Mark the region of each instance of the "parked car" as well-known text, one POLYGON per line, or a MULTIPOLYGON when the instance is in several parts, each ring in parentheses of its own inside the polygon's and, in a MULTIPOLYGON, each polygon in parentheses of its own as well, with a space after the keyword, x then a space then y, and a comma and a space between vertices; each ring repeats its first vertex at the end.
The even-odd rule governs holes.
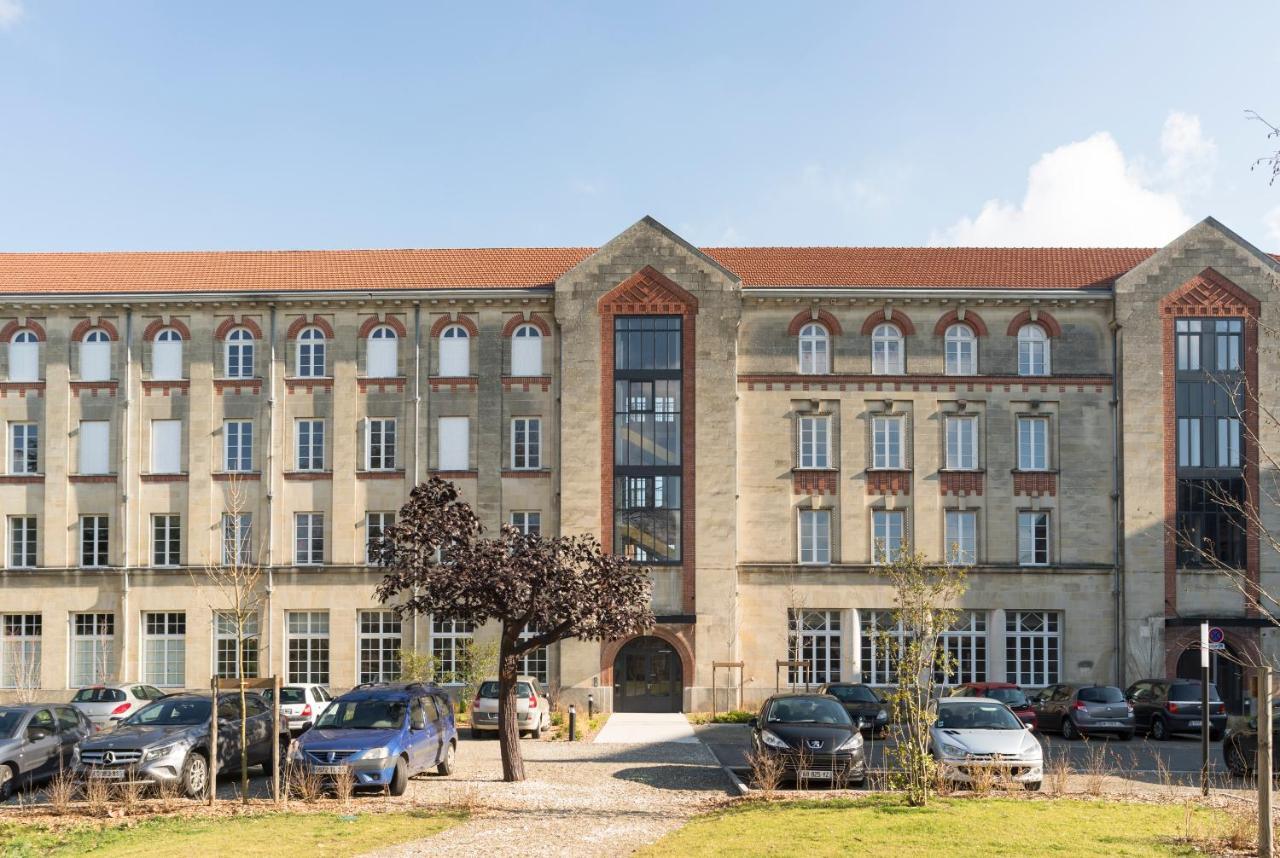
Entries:
POLYGON ((398 796, 406 791, 408 778, 435 768, 441 775, 453 774, 458 736, 448 695, 441 689, 418 683, 384 683, 361 686, 336 698, 311 728, 295 741, 288 757, 291 765, 301 766, 317 775, 332 776, 351 770, 355 787, 381 787, 398 796))
MULTIPOLYGON (((203 795, 209 784, 209 733, 212 698, 208 695, 181 692, 152 702, 121 722, 113 731, 88 738, 79 745, 76 772, 79 779, 124 782, 176 783, 183 794, 193 798, 203 795)), ((274 723, 272 712, 259 694, 246 694, 245 722, 249 766, 260 765, 267 773, 280 762, 290 737, 283 723, 274 723)), ((241 713, 239 692, 218 695, 218 772, 238 771, 241 763, 241 713)))
MULTIPOLYGON (((516 684, 517 716, 518 734, 535 737, 550 727, 551 707, 550 701, 541 691, 537 680, 531 676, 518 676, 516 684)), ((471 738, 479 738, 488 733, 497 736, 498 726, 499 681, 494 678, 481 683, 471 706, 471 738)))
POLYGON ((981 697, 998 700, 1008 706, 1025 725, 1034 729, 1037 725, 1036 713, 1027 695, 1015 684, 1004 682, 965 683, 952 689, 951 696, 968 697, 981 697))
MULTIPOLYGON (((295 736, 312 727, 334 698, 325 687, 318 685, 291 685, 281 686, 280 704, 281 716, 286 719, 290 732, 295 736)), ((273 703, 274 689, 266 689, 262 695, 269 706, 273 703)))
POLYGON ((1046 688, 1030 699, 1036 715, 1038 727, 1042 732, 1059 731, 1065 739, 1074 739, 1097 734, 1112 734, 1125 741, 1133 738, 1135 728, 1134 709, 1127 702, 1123 693, 1118 687, 1087 684, 1057 684, 1046 688))
MULTIPOLYGON (((1253 716, 1235 726, 1229 724, 1223 735, 1222 742, 1222 755, 1224 763, 1231 773, 1238 776, 1252 775, 1256 768, 1258 744, 1257 717, 1253 716)), ((1272 700, 1272 711, 1273 737, 1272 744, 1272 760, 1273 772, 1280 772, 1280 700, 1272 700)))
POLYGON ((888 712, 883 702, 871 687, 858 683, 827 683, 818 688, 818 693, 830 695, 838 700, 856 723, 860 723, 862 731, 869 732, 882 737, 887 733, 889 722, 888 712))
POLYGON ((857 724, 839 701, 828 695, 798 693, 773 695, 763 703, 757 717, 750 720, 752 750, 755 755, 772 757, 781 762, 784 780, 830 783, 835 786, 847 784, 862 786, 867 775, 863 738, 857 724))
POLYGON ((1043 751, 1038 739, 1007 705, 996 699, 971 697, 949 697, 929 702, 933 719, 929 731, 929 747, 943 777, 952 782, 963 784, 972 782, 979 770, 988 770, 1005 779, 1020 783, 1029 791, 1040 790, 1043 778, 1043 751))
POLYGON ((96 685, 79 689, 73 697, 71 704, 86 715, 97 731, 110 729, 134 712, 151 702, 163 698, 166 694, 153 686, 137 683, 122 683, 111 685, 96 685))
POLYGON ((16 789, 51 779, 61 770, 72 768, 76 745, 95 730, 83 713, 68 705, 0 705, 0 801, 7 800, 16 789))
MULTIPOLYGON (((1193 679, 1145 679, 1134 683, 1125 692, 1126 698, 1134 709, 1137 728, 1147 733, 1155 740, 1167 740, 1177 733, 1201 733, 1203 721, 1201 681, 1193 679)), ((1226 729, 1228 717, 1215 685, 1210 682, 1209 689, 1210 711, 1208 716, 1211 740, 1216 741, 1221 739, 1226 729)))

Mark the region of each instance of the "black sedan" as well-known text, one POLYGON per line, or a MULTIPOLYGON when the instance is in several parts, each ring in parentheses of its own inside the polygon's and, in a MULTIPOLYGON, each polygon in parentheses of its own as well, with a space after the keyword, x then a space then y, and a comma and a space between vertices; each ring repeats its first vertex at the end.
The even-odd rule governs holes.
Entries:
POLYGON ((783 779, 801 783, 819 783, 839 788, 846 785, 861 786, 865 781, 867 774, 863 739, 856 723, 837 700, 824 694, 783 694, 771 697, 764 702, 757 718, 752 719, 752 752, 755 759, 778 765, 783 779))
POLYGON ((818 688, 818 693, 830 695, 838 700, 855 722, 861 721, 861 728, 864 733, 871 732, 878 736, 884 736, 888 727, 888 713, 884 705, 871 687, 858 683, 828 683, 818 688))
MULTIPOLYGON (((1222 740, 1222 754, 1223 762, 1231 773, 1237 776, 1251 775, 1256 770, 1258 745, 1257 718, 1252 716, 1247 722, 1235 727, 1230 726, 1225 730, 1222 740)), ((1273 773, 1280 772, 1280 704, 1273 703, 1272 715, 1273 721, 1272 758, 1273 773)))

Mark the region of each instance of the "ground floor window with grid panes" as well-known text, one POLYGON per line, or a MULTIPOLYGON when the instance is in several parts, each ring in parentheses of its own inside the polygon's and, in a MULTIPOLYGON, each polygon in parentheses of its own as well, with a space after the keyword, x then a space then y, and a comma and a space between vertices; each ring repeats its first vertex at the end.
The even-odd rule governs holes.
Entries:
POLYGON ((803 661, 808 663, 807 667, 793 666, 788 669, 788 682, 792 684, 808 684, 813 685, 841 681, 841 651, 842 633, 841 612, 837 610, 788 609, 788 660, 794 662, 803 661))
POLYGON ((439 682, 447 684, 457 684, 463 681, 467 651, 471 644, 474 633, 474 624, 467 621, 433 617, 431 644, 436 675, 439 682))
POLYGON ((358 618, 360 672, 359 679, 361 683, 395 681, 401 674, 402 625, 400 617, 393 611, 360 611, 358 618))
MULTIPOLYGON (((548 684, 548 670, 549 664, 548 649, 545 645, 530 651, 521 657, 519 671, 521 675, 531 676, 544 686, 548 684)), ((537 628, 530 627, 525 629, 519 637, 522 642, 537 636, 540 632, 537 628)))
POLYGON ((184 612, 144 612, 142 616, 142 637, 143 681, 154 686, 181 688, 185 686, 186 628, 186 617, 184 612))
POLYGON ((906 634, 900 622, 895 619, 892 610, 865 610, 860 613, 860 649, 861 669, 863 682, 872 685, 891 685, 897 683, 897 667, 901 658, 906 634))
POLYGON ((9 518, 9 568, 34 568, 37 564, 37 518, 33 516, 15 516, 9 518))
POLYGON ((1008 610, 1005 615, 1006 681, 1026 687, 1036 687, 1055 684, 1060 681, 1061 635, 1061 613, 1053 611, 1020 611, 1008 610))
POLYGON ((988 639, 987 611, 958 611, 950 629, 940 635, 938 648, 947 655, 944 663, 939 663, 935 673, 935 682, 944 685, 956 685, 973 682, 985 682, 987 678, 988 639))
POLYGON ((115 678, 115 619, 113 613, 78 613, 72 615, 71 630, 71 686, 80 687, 104 683, 115 678))
POLYGON ((0 688, 32 690, 39 688, 41 683, 42 648, 42 617, 40 613, 28 614, 4 614, 0 619, 0 688))
POLYGON ((327 611, 286 611, 287 660, 288 682, 328 685, 330 680, 330 656, 329 615, 327 611))
POLYGON ((239 629, 235 612, 219 611, 214 613, 215 651, 215 675, 220 678, 257 678, 259 674, 259 620, 256 612, 246 614, 243 618, 243 628, 239 629), (240 664, 236 664, 238 648, 240 653, 240 664))

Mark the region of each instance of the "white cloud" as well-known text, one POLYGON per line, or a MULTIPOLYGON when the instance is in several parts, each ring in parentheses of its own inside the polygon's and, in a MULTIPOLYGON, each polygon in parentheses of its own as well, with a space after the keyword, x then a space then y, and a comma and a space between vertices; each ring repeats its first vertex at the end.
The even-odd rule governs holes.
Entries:
POLYGON ((1147 169, 1140 160, 1127 158, 1114 138, 1105 131, 1046 153, 1029 169, 1026 193, 1020 204, 997 199, 987 201, 975 217, 965 217, 931 237, 931 244, 1007 246, 1051 245, 1078 246, 1119 245, 1163 245, 1194 223, 1184 208, 1184 196, 1208 190, 1216 158, 1216 144, 1202 135, 1198 117, 1172 112, 1164 124, 1160 140, 1162 160, 1155 170, 1147 169))
POLYGON ((23 17, 24 9, 22 0, 0 0, 0 30, 7 29, 16 24, 19 19, 23 17))
POLYGON ((1275 252, 1280 249, 1280 206, 1277 206, 1264 215, 1263 221, 1267 231, 1267 237, 1268 245, 1262 249, 1269 252, 1275 252))

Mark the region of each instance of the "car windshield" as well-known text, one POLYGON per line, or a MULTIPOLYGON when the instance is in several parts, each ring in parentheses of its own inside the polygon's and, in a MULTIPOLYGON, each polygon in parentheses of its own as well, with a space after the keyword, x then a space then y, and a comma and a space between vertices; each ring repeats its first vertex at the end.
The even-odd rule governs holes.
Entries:
POLYGON ((999 701, 1013 708, 1021 708, 1029 705, 1026 695, 1022 690, 1015 688, 991 688, 982 696, 999 701))
POLYGON ((404 701, 370 700, 340 700, 331 704, 316 723, 316 728, 351 729, 396 729, 403 725, 408 704, 404 701))
POLYGON ((81 688, 73 698, 73 703, 101 703, 120 702, 126 700, 126 695, 122 690, 109 688, 81 688))
MULTIPOLYGON (((500 690, 500 684, 496 681, 485 681, 481 685, 477 693, 477 697, 487 699, 495 699, 499 696, 500 690)), ((529 697, 533 695, 533 690, 529 683, 525 682, 517 682, 515 687, 516 697, 529 697)))
POLYGON ((20 709, 4 708, 0 708, 0 738, 10 738, 14 736, 23 717, 24 711, 20 709))
POLYGON ((141 709, 123 722, 125 726, 190 726, 210 723, 211 700, 203 698, 177 698, 163 700, 152 703, 141 709))
MULTIPOLYGON (((1170 701, 1191 702, 1198 702, 1202 700, 1202 690, 1200 681, 1187 682, 1175 684, 1170 687, 1169 697, 1170 701)), ((1215 684, 1209 683, 1209 700, 1216 702, 1221 702, 1215 684)))
POLYGON ((1078 699, 1083 702, 1090 703, 1100 703, 1111 704, 1124 702, 1123 692, 1117 687, 1087 687, 1079 690, 1078 699))
POLYGON ((839 725, 843 726, 852 724, 852 720, 844 708, 835 700, 828 698, 805 697, 801 698, 783 698, 774 701, 769 710, 767 721, 771 723, 814 723, 839 725))
POLYGON ((940 729, 953 730, 1000 730, 1023 729, 1021 721, 1009 711, 1007 707, 1001 704, 976 701, 971 702, 965 701, 939 705, 935 726, 940 729))
POLYGON ((879 700, 869 688, 861 685, 849 685, 847 686, 834 686, 828 689, 827 693, 844 703, 865 703, 878 704, 879 700))
MULTIPOLYGON (((282 705, 295 704, 302 704, 306 702, 304 688, 285 687, 281 689, 280 702, 282 705)), ((272 692, 269 690, 264 694, 270 702, 272 692)))

